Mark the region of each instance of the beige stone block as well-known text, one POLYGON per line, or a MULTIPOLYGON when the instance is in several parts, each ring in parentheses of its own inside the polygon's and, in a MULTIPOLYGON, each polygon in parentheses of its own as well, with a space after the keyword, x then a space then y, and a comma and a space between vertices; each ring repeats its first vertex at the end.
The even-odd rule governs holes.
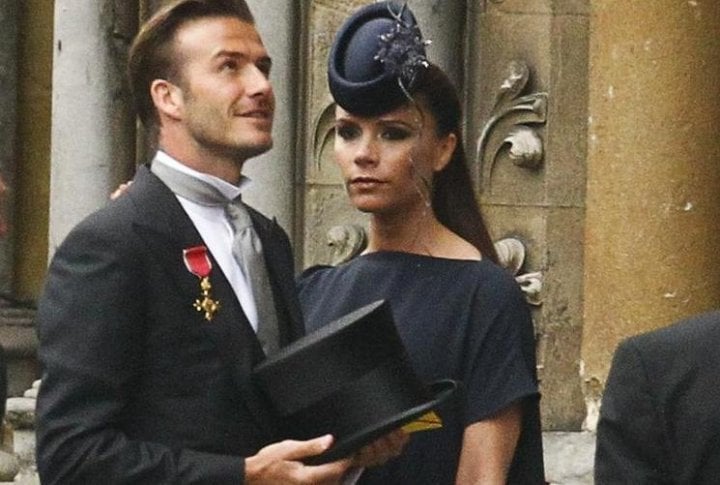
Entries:
POLYGON ((503 144, 503 140, 521 125, 529 127, 545 143, 545 116, 539 116, 531 109, 535 102, 542 103, 542 93, 547 93, 550 75, 551 19, 545 16, 489 15, 480 13, 474 21, 476 28, 469 41, 468 73, 466 78, 467 102, 467 146, 472 169, 479 182, 484 202, 520 204, 542 204, 545 199, 544 179, 546 175, 544 163, 537 169, 530 169, 517 166, 508 155, 508 146, 503 144), (520 91, 507 94, 500 98, 502 86, 511 80, 511 66, 515 60, 525 64, 529 71, 527 84, 517 87, 520 91), (538 101, 525 100, 528 96, 534 96, 538 101))
POLYGON ((483 207, 495 239, 512 236, 522 240, 526 247, 526 262, 520 273, 540 271, 543 276, 542 305, 533 310, 537 339, 538 374, 541 381, 543 422, 544 429, 561 430, 578 430, 585 414, 580 373, 580 364, 583 315, 582 307, 583 293, 583 252, 584 212, 583 208, 565 207, 522 206, 491 205, 483 207))
POLYGON ((469 0, 472 2, 484 2, 489 13, 496 12, 518 14, 571 15, 588 15, 590 8, 590 0, 469 0))
POLYGON ((548 104, 548 122, 545 131, 545 201, 551 205, 582 207, 585 203, 586 168, 588 129, 588 48, 589 18, 582 16, 558 16, 553 22, 548 104))

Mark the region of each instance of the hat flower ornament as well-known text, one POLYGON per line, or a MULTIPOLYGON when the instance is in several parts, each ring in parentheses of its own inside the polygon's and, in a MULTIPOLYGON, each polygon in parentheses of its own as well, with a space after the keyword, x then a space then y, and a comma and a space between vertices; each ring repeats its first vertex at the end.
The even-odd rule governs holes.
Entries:
POLYGON ((391 15, 396 21, 394 28, 390 32, 379 35, 380 49, 374 58, 383 64, 386 72, 397 78, 400 87, 409 99, 411 97, 408 91, 412 86, 420 69, 429 67, 425 52, 425 47, 431 44, 431 40, 423 40, 421 31, 416 23, 403 20, 403 13, 407 8, 407 4, 403 4, 398 14, 394 12, 392 3, 388 3, 387 7, 391 15))
POLYGON ((429 66, 425 49, 431 42, 424 39, 413 13, 405 3, 401 5, 393 1, 384 1, 364 6, 349 17, 337 32, 331 48, 328 64, 328 82, 331 94, 338 105, 350 113, 362 116, 374 116, 393 110, 411 99, 412 88, 421 71, 429 66))

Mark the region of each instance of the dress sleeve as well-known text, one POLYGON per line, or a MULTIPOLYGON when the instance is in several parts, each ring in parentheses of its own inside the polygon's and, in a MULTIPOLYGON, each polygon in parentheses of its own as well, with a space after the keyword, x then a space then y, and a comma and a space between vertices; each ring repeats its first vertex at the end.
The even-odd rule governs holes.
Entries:
POLYGON ((648 381, 641 354, 635 343, 632 339, 622 343, 615 353, 604 393, 597 433, 597 441, 595 465, 595 481, 598 485, 621 483, 646 484, 657 484, 670 483, 667 479, 670 475, 663 465, 667 460, 663 458, 661 429, 652 393, 648 381))
POLYGON ((511 404, 525 397, 538 395, 533 324, 528 307, 520 290, 512 279, 491 295, 477 297, 466 350, 464 385, 466 389, 466 400, 465 426, 487 418, 511 404))

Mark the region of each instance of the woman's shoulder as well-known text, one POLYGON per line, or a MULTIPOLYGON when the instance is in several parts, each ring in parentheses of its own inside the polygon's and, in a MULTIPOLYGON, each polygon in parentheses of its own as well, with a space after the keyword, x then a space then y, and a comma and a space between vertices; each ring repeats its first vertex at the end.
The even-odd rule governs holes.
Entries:
POLYGON ((307 268, 300 273, 297 278, 298 285, 302 285, 306 284, 309 280, 318 279, 332 271, 337 269, 333 266, 321 264, 317 264, 319 265, 314 265, 307 268))

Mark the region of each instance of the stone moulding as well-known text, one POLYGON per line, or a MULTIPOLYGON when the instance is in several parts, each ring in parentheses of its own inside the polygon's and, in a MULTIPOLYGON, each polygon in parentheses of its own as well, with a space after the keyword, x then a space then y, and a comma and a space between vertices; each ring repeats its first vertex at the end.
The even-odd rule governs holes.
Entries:
POLYGON ((494 243, 500 265, 511 272, 523 293, 527 302, 531 305, 539 307, 542 303, 543 276, 541 272, 533 272, 521 273, 525 261, 526 251, 524 243, 519 239, 510 237, 502 239, 494 243))
POLYGON ((333 266, 341 264, 348 261, 357 256, 367 247, 367 238, 365 230, 361 226, 351 224, 334 226, 328 230, 326 238, 331 251, 331 263, 333 266))
POLYGON ((542 165, 544 154, 543 142, 536 129, 527 125, 541 125, 547 122, 547 93, 540 92, 522 96, 520 95, 525 88, 530 77, 530 69, 524 61, 514 60, 509 63, 507 76, 501 85, 489 120, 485 124, 477 140, 476 149, 476 160, 479 170, 480 191, 489 191, 494 168, 501 151, 506 148, 511 159, 516 166, 529 170, 538 170, 542 165))
POLYGON ((322 166, 322 155, 326 148, 327 144, 333 140, 335 125, 335 103, 330 103, 323 109, 314 124, 313 133, 313 145, 312 149, 314 162, 316 171, 320 171, 322 166))

